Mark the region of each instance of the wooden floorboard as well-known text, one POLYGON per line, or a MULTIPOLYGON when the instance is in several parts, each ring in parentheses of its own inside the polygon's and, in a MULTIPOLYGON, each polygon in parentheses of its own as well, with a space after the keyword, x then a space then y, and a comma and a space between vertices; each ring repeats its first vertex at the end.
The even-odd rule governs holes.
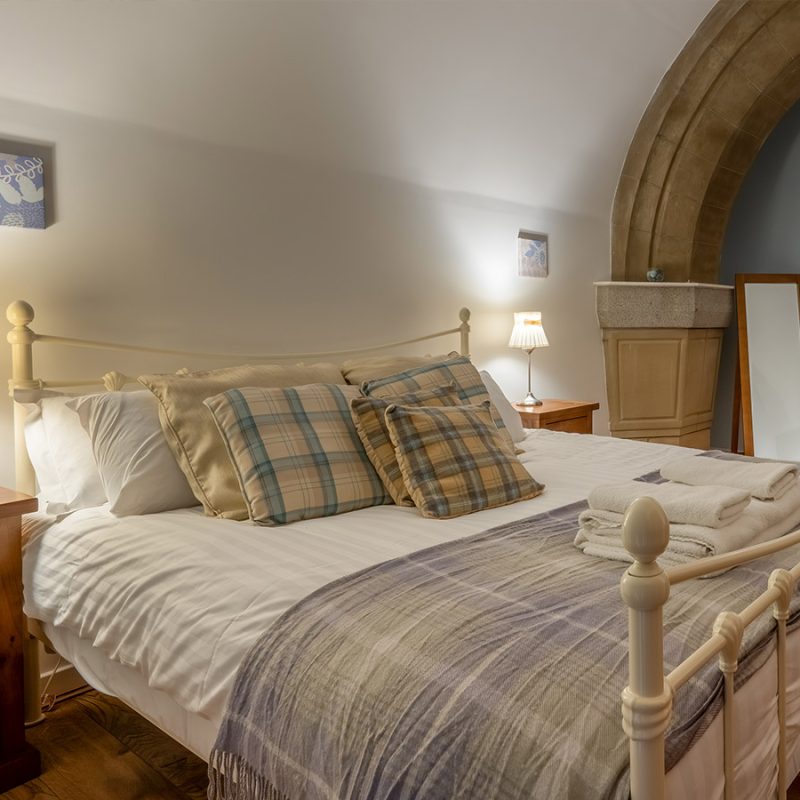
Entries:
POLYGON ((28 741, 41 751, 44 772, 39 778, 0 795, 1 800, 202 800, 206 799, 207 765, 119 701, 95 692, 90 692, 77 698, 65 701, 49 714, 46 722, 28 730, 28 741))
MULTIPOLYGON (((92 691, 62 703, 49 713, 46 722, 28 730, 28 741, 41 751, 44 772, 39 778, 0 795, 0 800, 205 800, 207 787, 207 764, 116 699, 92 691)), ((800 800, 800 777, 789 789, 788 800, 800 800)))

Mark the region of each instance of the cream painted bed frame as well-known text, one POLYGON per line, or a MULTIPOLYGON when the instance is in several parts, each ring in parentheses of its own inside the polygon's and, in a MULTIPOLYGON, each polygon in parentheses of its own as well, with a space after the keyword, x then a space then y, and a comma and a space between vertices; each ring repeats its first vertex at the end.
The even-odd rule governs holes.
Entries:
MULTIPOLYGON (((102 386, 109 391, 119 390, 129 383, 137 383, 137 379, 116 371, 107 372, 101 379, 91 378, 85 380, 49 381, 33 378, 33 343, 62 345, 68 347, 217 360, 243 362, 290 361, 363 355, 419 343, 455 334, 460 336, 460 354, 469 355, 470 310, 464 307, 459 312, 460 323, 457 327, 406 340, 365 347, 332 351, 278 354, 257 354, 213 353, 155 348, 109 342, 37 334, 28 327, 34 318, 34 309, 25 301, 15 301, 8 306, 6 316, 13 327, 7 336, 12 352, 12 373, 9 386, 12 397, 15 389, 56 389, 97 386, 102 386)), ((31 494, 35 493, 35 474, 25 446, 24 433, 25 410, 15 402, 14 407, 16 489, 31 494)))
MULTIPOLYGON (((778 768, 778 798, 785 800, 788 780, 786 761, 786 625, 790 601, 800 574, 800 566, 772 571, 766 590, 741 612, 720 612, 708 641, 668 674, 664 675, 663 648, 663 609, 672 585, 742 564, 800 543, 800 530, 773 541, 663 571, 657 560, 669 543, 669 524, 658 502, 646 497, 635 500, 628 509, 623 528, 623 543, 634 561, 621 578, 621 594, 629 609, 629 684, 622 693, 623 728, 630 741, 631 800, 663 800, 665 794, 664 736, 669 725, 674 693, 716 655, 724 678, 724 746, 725 800, 734 799, 734 731, 733 694, 738 655, 744 628, 771 608, 777 622, 778 704, 779 744, 776 757, 778 768)), ((49 382, 33 378, 32 344, 43 343, 104 350, 244 361, 292 360, 364 354, 421 342, 453 334, 460 334, 460 353, 469 354, 469 309, 461 309, 457 327, 413 339, 359 349, 313 353, 255 355, 186 352, 37 334, 28 327, 35 315, 30 304, 17 300, 7 308, 7 317, 13 326, 7 337, 12 347, 12 376, 9 384, 12 395, 15 388, 46 389, 100 385, 115 391, 137 380, 113 370, 100 379, 49 382)), ((14 404, 16 489, 30 493, 35 492, 35 477, 24 442, 25 409, 14 404)), ((26 718, 30 723, 41 716, 38 706, 38 649, 32 635, 26 649, 26 718)), ((41 633, 35 620, 29 620, 29 630, 41 633)))
MULTIPOLYGON (((12 327, 6 338, 11 346, 12 374, 9 383, 9 392, 12 397, 15 389, 39 390, 90 387, 102 387, 109 391, 120 390, 128 384, 137 383, 137 378, 112 370, 99 378, 53 381, 34 378, 33 361, 33 344, 50 344, 76 348, 215 360, 241 363, 248 362, 300 361, 314 359, 328 359, 371 354, 454 335, 459 336, 459 353, 469 356, 470 311, 466 307, 459 310, 459 326, 411 339, 358 348, 317 352, 273 354, 253 354, 215 353, 154 348, 111 342, 37 334, 29 326, 34 318, 34 310, 28 302, 16 301, 7 306, 6 316, 12 327)), ((51 647, 38 620, 27 619, 29 635, 24 646, 25 688, 25 724, 30 726, 42 721, 39 693, 39 649, 37 639, 51 647)), ((36 494, 36 482, 34 470, 28 455, 24 436, 25 408, 14 402, 15 480, 17 490, 30 494, 36 494)))

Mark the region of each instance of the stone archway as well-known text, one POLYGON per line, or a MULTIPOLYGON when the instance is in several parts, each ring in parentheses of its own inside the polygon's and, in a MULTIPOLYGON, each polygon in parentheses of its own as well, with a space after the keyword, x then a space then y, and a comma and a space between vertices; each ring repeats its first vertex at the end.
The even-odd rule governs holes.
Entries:
POLYGON ((612 217, 612 279, 617 280, 643 280, 650 265, 664 269, 667 281, 717 282, 722 245, 729 213, 744 177, 762 145, 783 115, 800 97, 800 0, 720 0, 687 44, 661 82, 638 127, 626 158, 615 196, 612 217))

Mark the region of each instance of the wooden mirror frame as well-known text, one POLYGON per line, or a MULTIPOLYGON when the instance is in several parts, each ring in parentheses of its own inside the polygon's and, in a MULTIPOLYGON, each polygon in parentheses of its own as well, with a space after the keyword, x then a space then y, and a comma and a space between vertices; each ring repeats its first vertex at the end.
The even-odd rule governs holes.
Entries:
POLYGON ((795 284, 797 292, 798 307, 800 311, 800 274, 759 274, 737 273, 735 277, 738 336, 738 365, 734 395, 731 450, 738 453, 739 427, 739 413, 741 409, 743 444, 744 455, 754 456, 754 444, 752 394, 750 375, 750 357, 748 341, 746 297, 745 287, 749 284, 795 284))

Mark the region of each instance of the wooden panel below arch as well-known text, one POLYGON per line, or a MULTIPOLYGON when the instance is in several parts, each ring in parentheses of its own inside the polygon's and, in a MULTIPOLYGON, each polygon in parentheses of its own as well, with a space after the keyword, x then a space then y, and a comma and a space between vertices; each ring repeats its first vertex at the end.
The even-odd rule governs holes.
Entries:
POLYGON ((611 435, 615 436, 704 448, 709 446, 723 331, 719 329, 603 329, 603 337, 611 435))

